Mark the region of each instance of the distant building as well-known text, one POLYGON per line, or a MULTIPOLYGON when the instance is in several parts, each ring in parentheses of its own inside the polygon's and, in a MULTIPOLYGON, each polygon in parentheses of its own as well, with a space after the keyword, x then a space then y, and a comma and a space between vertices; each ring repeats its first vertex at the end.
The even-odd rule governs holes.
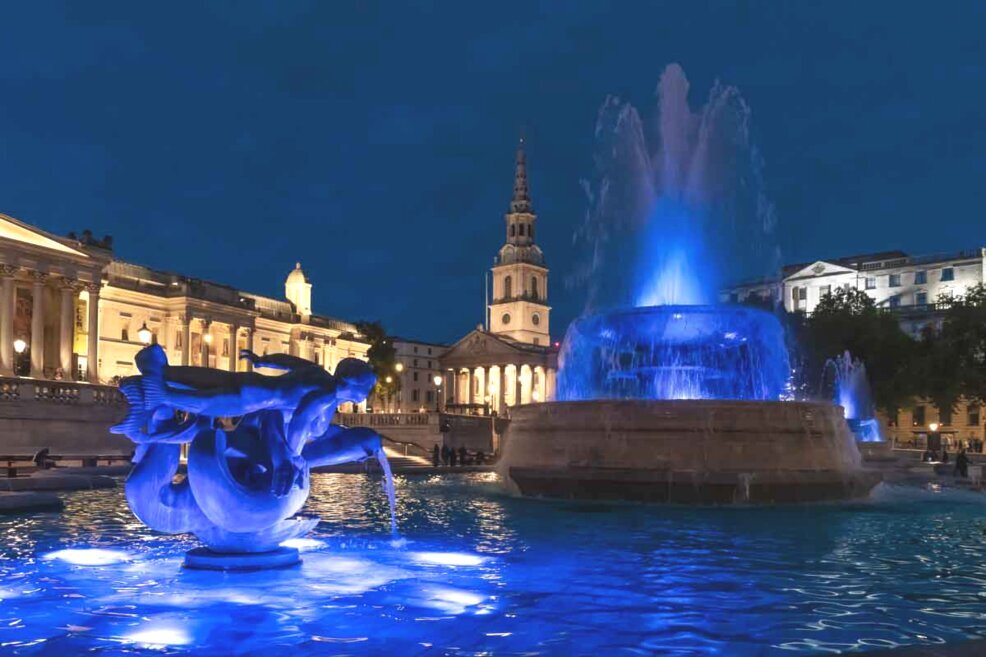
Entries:
POLYGON ((396 351, 395 363, 397 367, 394 375, 397 379, 398 384, 396 392, 391 398, 381 400, 384 412, 423 412, 439 410, 441 384, 435 385, 435 377, 441 377, 440 359, 447 349, 446 345, 413 340, 395 336, 392 340, 396 351))
POLYGON ((524 146, 522 141, 517 148, 513 193, 509 211, 505 216, 505 244, 500 248, 492 269, 492 299, 489 305, 489 331, 480 325, 448 348, 441 360, 446 408, 451 412, 504 414, 509 406, 554 399, 558 352, 551 342, 548 299, 548 271, 541 248, 535 242, 537 216, 533 211, 528 184, 524 146))
POLYGON ((332 371, 339 360, 346 357, 365 359, 369 346, 351 323, 312 313, 312 285, 298 263, 285 280, 285 299, 268 298, 225 285, 156 270, 114 258, 109 240, 96 241, 90 235, 58 237, 5 215, 0 217, 0 375, 22 374, 38 378, 107 382, 136 373, 133 356, 147 343, 161 344, 171 365, 197 365, 236 371, 250 370, 250 364, 238 358, 239 349, 248 348, 260 354, 287 353, 309 359, 332 371))
MULTIPOLYGON (((937 304, 940 297, 963 296, 969 288, 986 280, 986 248, 943 254, 912 256, 898 250, 784 266, 781 280, 733 286, 722 293, 722 300, 737 303, 755 302, 775 306, 782 302, 786 311, 812 314, 822 297, 840 288, 863 290, 879 307, 894 314, 903 330, 917 338, 926 326, 938 328, 944 314, 937 304)), ((960 401, 954 413, 949 409, 938 409, 926 400, 918 399, 895 416, 883 418, 890 439, 900 446, 924 449, 927 445, 927 437, 934 424, 945 444, 954 450, 961 444, 981 452, 985 437, 981 409, 978 404, 960 401)))
POLYGON ((892 251, 784 266, 781 280, 738 285, 728 289, 722 295, 722 301, 741 302, 760 300, 773 306, 781 302, 788 312, 812 313, 823 296, 840 288, 854 288, 863 291, 875 301, 877 307, 894 312, 906 332, 917 336, 926 325, 936 325, 941 316, 936 305, 940 296, 961 296, 971 287, 986 280, 986 249, 920 256, 911 256, 901 251, 892 251))

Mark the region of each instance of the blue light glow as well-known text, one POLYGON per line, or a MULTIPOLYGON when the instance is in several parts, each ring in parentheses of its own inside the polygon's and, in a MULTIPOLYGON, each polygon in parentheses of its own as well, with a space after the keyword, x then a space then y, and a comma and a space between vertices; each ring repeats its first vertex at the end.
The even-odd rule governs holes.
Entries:
POLYGON ((93 566, 104 566, 124 562, 130 560, 129 554, 124 551, 94 548, 87 549, 65 549, 46 554, 43 558, 47 560, 60 560, 74 565, 93 566))
POLYGON ((130 634, 125 637, 128 641, 144 646, 153 647, 181 646, 191 644, 192 638, 184 629, 176 627, 152 627, 130 634))
POLYGON ((453 566, 477 566, 482 564, 486 559, 474 554, 451 552, 416 552, 410 556, 418 562, 436 565, 453 566))

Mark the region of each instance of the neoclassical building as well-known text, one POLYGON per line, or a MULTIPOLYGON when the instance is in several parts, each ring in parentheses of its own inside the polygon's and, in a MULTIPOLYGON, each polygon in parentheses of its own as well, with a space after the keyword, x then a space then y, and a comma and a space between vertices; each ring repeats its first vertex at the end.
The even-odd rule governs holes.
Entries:
POLYGON ((452 412, 505 414, 510 406, 554 399, 557 364, 557 350, 550 337, 550 308, 548 304, 548 271, 542 251, 535 241, 537 216, 533 210, 529 190, 524 145, 522 140, 517 149, 513 193, 509 211, 505 216, 505 243, 499 250, 492 269, 492 293, 486 326, 480 325, 451 346, 441 358, 444 394, 447 409, 452 412))
POLYGON ((133 356, 147 343, 161 344, 171 364, 207 366, 235 371, 248 371, 250 364, 237 358, 239 350, 247 347, 260 354, 288 353, 315 361, 331 371, 339 360, 348 356, 365 359, 369 345, 359 334, 354 324, 312 313, 312 285, 298 263, 286 278, 284 299, 268 298, 225 285, 156 270, 114 258, 110 239, 94 240, 91 235, 60 237, 0 214, 0 374, 107 383, 134 373, 133 356))

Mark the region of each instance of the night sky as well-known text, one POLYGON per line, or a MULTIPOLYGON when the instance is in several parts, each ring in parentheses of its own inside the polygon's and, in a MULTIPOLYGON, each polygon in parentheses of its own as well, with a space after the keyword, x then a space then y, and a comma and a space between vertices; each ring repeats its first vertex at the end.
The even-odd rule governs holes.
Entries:
POLYGON ((751 107, 770 197, 776 205, 785 262, 896 248, 919 253, 985 247, 986 153, 986 4, 873 2, 487 2, 332 2, 5 3, 0 10, 0 211, 58 234, 89 228, 98 236, 111 233, 118 258, 282 297, 284 277, 299 259, 313 282, 315 311, 347 319, 380 319, 391 332, 431 341, 455 340, 483 319, 482 276, 503 240, 503 215, 509 204, 517 136, 526 133, 531 187, 541 243, 551 269, 552 330, 558 336, 583 301, 563 283, 574 265, 570 238, 586 207, 579 180, 590 175, 594 119, 606 94, 619 94, 648 113, 663 66, 679 61, 691 80, 693 104, 700 104, 715 78, 739 87, 751 107))

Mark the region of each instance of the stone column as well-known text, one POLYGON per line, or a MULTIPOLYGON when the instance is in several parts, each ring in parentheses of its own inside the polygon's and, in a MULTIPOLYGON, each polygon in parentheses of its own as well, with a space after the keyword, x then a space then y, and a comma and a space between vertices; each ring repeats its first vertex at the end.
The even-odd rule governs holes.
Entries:
POLYGON ((180 316, 182 349, 181 350, 181 366, 189 366, 191 363, 191 356, 190 352, 191 346, 191 323, 192 319, 190 315, 185 314, 180 316))
POLYGON ((203 367, 209 367, 209 341, 206 336, 211 336, 211 321, 206 319, 202 319, 202 333, 200 349, 201 365, 203 367))
POLYGON ((101 290, 101 282, 95 282, 87 285, 88 296, 87 321, 88 328, 87 343, 87 380, 91 383, 99 383, 99 368, 98 353, 99 331, 99 294, 101 290))
POLYGON ((459 372, 457 369, 453 369, 451 374, 449 377, 452 386, 451 391, 452 404, 455 405, 459 403, 459 372))
POLYGON ((14 278, 17 268, 9 265, 0 265, 0 280, 2 280, 2 288, 0 288, 0 376, 10 376, 14 374, 13 327, 13 321, 15 313, 14 284, 14 278))
POLYGON ((546 381, 547 395, 546 401, 554 401, 556 398, 556 370, 549 368, 547 371, 546 381))
POLYGON ((74 380, 73 356, 74 346, 74 304, 76 288, 76 281, 64 280, 60 286, 61 304, 59 354, 60 366, 63 371, 65 380, 74 380))
POLYGON ((44 360, 44 305, 43 301, 44 285, 49 275, 41 272, 33 272, 33 299, 30 354, 31 358, 31 376, 35 378, 43 378, 44 360))
MULTIPOLYGON (((245 327, 246 336, 245 347, 253 352, 253 346, 252 342, 253 338, 253 331, 251 327, 245 327)), ((249 372, 253 372, 253 366, 252 361, 248 360, 244 360, 243 363, 244 363, 245 371, 249 372)))
POLYGON ((473 369, 471 368, 467 368, 466 385, 466 390, 467 392, 465 400, 465 404, 472 404, 474 399, 474 388, 473 377, 474 379, 473 369))
POLYGON ((499 389, 498 394, 499 400, 497 408, 498 415, 503 415, 506 410, 506 389, 507 385, 506 374, 506 365, 499 365, 499 389))
POLYGON ((238 354, 238 350, 237 346, 239 327, 235 324, 230 324, 229 351, 229 355, 228 368, 230 372, 237 372, 238 354))
POLYGON ((522 365, 515 365, 515 406, 522 404, 522 365))

